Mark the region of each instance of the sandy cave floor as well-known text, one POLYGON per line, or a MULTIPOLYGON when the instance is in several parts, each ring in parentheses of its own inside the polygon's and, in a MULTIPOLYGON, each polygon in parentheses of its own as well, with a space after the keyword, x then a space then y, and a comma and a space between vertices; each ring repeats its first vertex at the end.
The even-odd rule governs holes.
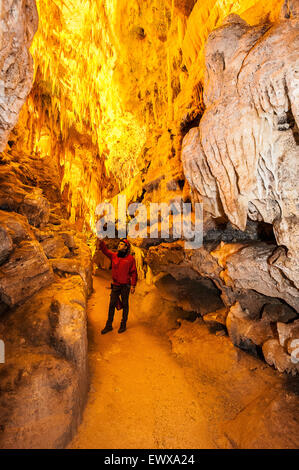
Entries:
MULTIPOLYGON (((282 419, 277 410, 277 399, 283 391, 291 398, 290 407, 299 405, 292 381, 290 393, 285 391, 286 378, 269 367, 259 359, 235 348, 226 336, 215 336, 200 319, 193 323, 184 321, 179 329, 172 329, 167 335, 165 329, 165 319, 159 318, 159 302, 164 305, 155 286, 151 288, 140 282, 135 294, 130 296, 130 311, 127 331, 122 334, 117 334, 122 312, 116 312, 113 332, 101 336, 100 331, 105 325, 110 293, 110 273, 102 272, 94 280, 94 292, 89 302, 89 348, 90 390, 82 422, 75 437, 67 448, 112 449, 188 449, 249 447, 266 447, 280 448, 297 446, 293 436, 290 441, 285 436, 285 426, 281 423, 281 433, 275 427, 282 419), (149 317, 142 312, 147 298, 151 313, 149 317), (260 414, 260 424, 257 430, 253 429, 260 414), (150 297, 155 298, 154 304, 150 297)), ((287 424, 292 434, 297 429, 298 417, 290 410, 292 422, 287 424)), ((286 421, 291 418, 287 412, 286 421)))

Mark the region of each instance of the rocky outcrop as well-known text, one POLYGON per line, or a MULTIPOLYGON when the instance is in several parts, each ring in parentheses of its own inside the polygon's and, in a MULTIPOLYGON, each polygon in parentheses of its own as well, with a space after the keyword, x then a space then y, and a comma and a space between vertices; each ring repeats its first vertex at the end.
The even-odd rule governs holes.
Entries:
POLYGON ((268 208, 272 207, 275 211, 275 201, 282 209, 294 199, 286 180, 296 148, 296 124, 286 116, 292 112, 295 120, 297 119, 296 72, 298 32, 298 20, 295 11, 291 17, 287 15, 277 24, 251 27, 237 15, 230 15, 225 21, 222 26, 211 33, 206 44, 206 73, 204 87, 204 96, 207 109, 202 118, 199 128, 192 129, 185 139, 182 155, 186 175, 192 186, 203 198, 207 199, 207 205, 214 216, 226 214, 235 225, 244 229, 246 224, 249 203, 254 196, 265 209, 258 213, 265 220, 274 221, 275 215, 268 208), (263 173, 262 167, 272 169, 273 173, 263 173), (217 128, 217 135, 213 134, 212 130, 217 128), (266 160, 273 157, 276 162, 266 160), (275 148, 270 148, 275 141, 275 148))
POLYGON ((87 394, 88 384, 86 313, 87 299, 92 291, 92 270, 91 251, 87 245, 85 236, 65 219, 57 188, 59 181, 55 172, 39 172, 35 179, 37 161, 25 156, 21 164, 17 155, 10 151, 2 155, 2 163, 0 171, 0 237, 3 242, 0 249, 0 337, 5 343, 6 362, 0 366, 0 448, 63 448, 73 436, 80 421, 87 394))
POLYGON ((23 105, 32 86, 33 74, 33 61, 29 51, 30 46, 38 25, 38 17, 35 0, 28 0, 20 2, 16 2, 13 0, 4 0, 1 2, 0 19, 0 127, 0 151, 4 150, 10 132, 17 122, 20 110, 23 105))
MULTIPOLYGON (((282 276, 280 271, 270 263, 277 248, 273 245, 249 241, 245 244, 241 243, 228 244, 221 242, 218 246, 213 243, 205 243, 201 249, 184 251, 183 242, 165 243, 149 248, 145 261, 155 275, 162 272, 171 274, 175 279, 195 279, 199 281, 204 277, 212 280, 221 293, 221 297, 226 308, 218 310, 219 306, 208 314, 193 307, 193 309, 202 315, 205 322, 215 330, 226 330, 233 344, 238 347, 259 356, 263 353, 266 361, 280 370, 293 374, 299 371, 295 364, 291 367, 292 352, 299 346, 294 342, 298 336, 298 294, 297 290, 288 279, 282 276), (281 341, 279 348, 273 349, 270 356, 266 345, 275 340, 279 343, 278 338, 289 338, 281 341), (284 361, 275 360, 275 353, 280 357, 283 352, 284 361), (293 339, 292 350, 287 346, 293 339)), ((211 295, 206 288, 206 296, 211 295)))
POLYGON ((6 263, 1 266, 0 283, 0 292, 1 300, 10 307, 14 306, 25 300, 43 287, 52 282, 54 278, 51 267, 40 244, 36 241, 24 241, 16 248, 6 263))
POLYGON ((248 218, 273 224, 277 244, 286 246, 288 250, 280 263, 281 276, 286 277, 298 287, 299 283, 298 262, 298 242, 297 229, 298 221, 296 184, 298 171, 298 79, 297 75, 299 38, 298 31, 298 0, 286 1, 279 20, 273 24, 267 23, 252 27, 237 15, 228 16, 221 27, 210 33, 205 49, 206 67, 204 85, 204 100, 206 109, 198 127, 192 128, 183 140, 182 156, 184 171, 194 193, 203 202, 205 210, 215 217, 225 216, 236 226, 244 231, 248 218))

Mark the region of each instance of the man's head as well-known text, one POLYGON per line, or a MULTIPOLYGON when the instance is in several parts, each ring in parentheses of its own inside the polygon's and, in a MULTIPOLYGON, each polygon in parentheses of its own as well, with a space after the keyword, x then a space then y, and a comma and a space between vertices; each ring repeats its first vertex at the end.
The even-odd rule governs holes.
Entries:
POLYGON ((126 255, 128 253, 130 245, 127 239, 121 239, 118 245, 118 253, 122 255, 126 255))

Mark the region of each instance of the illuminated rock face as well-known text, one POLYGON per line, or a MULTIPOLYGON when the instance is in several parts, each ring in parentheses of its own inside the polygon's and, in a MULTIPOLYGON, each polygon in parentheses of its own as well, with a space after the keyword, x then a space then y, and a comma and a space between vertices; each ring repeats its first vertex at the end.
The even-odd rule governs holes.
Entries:
MULTIPOLYGON (((208 39, 205 50, 206 67, 204 85, 204 100, 206 109, 198 128, 192 128, 183 140, 182 158, 185 174, 194 192, 198 194, 206 209, 215 217, 226 215, 233 224, 244 231, 248 218, 274 224, 274 231, 278 244, 288 246, 289 256, 296 257, 298 253, 298 238, 295 233, 298 220, 296 182, 298 178, 299 100, 298 52, 299 44, 299 2, 295 0, 283 6, 279 22, 251 27, 237 15, 228 16, 222 26, 211 33, 208 39)), ((299 280, 294 272, 288 275, 297 284, 299 280)))
POLYGON ((225 329, 234 345, 255 355, 259 356, 262 352, 266 361, 280 371, 295 375, 299 373, 298 362, 294 359, 295 355, 294 351, 298 340, 298 291, 290 281, 283 275, 278 267, 270 264, 277 256, 277 248, 273 245, 247 239, 246 243, 222 243, 215 249, 217 242, 206 242, 202 248, 186 252, 182 242, 171 243, 164 243, 149 248, 146 261, 155 275, 160 272, 168 273, 176 279, 191 279, 210 278, 219 289, 223 301, 227 308, 222 313, 219 319, 216 311, 210 318, 202 317, 206 321, 212 321, 225 329), (279 345, 277 337, 281 339, 279 345))
POLYGON ((1 391, 0 410, 0 420, 2 427, 0 434, 0 448, 51 448, 64 447, 74 434, 80 421, 87 393, 87 342, 86 319, 87 297, 92 293, 92 272, 91 253, 84 236, 65 220, 55 166, 44 160, 8 149, 6 153, 1 155, 0 179, 0 338, 5 342, 6 362, 1 365, 0 387, 1 391))
POLYGON ((37 29, 38 19, 35 0, 28 0, 20 2, 16 2, 12 0, 1 0, 0 19, 0 151, 3 150, 7 142, 10 132, 17 122, 20 110, 25 102, 32 85, 33 75, 33 62, 29 50, 34 35, 37 29))
POLYGON ((190 199, 189 186, 184 177, 181 159, 181 143, 183 135, 199 120, 203 111, 203 86, 204 64, 203 49, 208 36, 230 12, 239 13, 254 25, 268 15, 271 21, 276 19, 283 0, 202 1, 188 0, 141 1, 105 0, 74 0, 72 10, 68 9, 63 1, 37 0, 39 15, 39 27, 31 48, 36 70, 35 83, 25 106, 22 110, 17 129, 19 148, 56 161, 60 168, 59 180, 68 212, 79 227, 89 230, 94 223, 94 209, 102 199, 109 199, 123 190, 131 201, 169 200, 175 198, 190 199))

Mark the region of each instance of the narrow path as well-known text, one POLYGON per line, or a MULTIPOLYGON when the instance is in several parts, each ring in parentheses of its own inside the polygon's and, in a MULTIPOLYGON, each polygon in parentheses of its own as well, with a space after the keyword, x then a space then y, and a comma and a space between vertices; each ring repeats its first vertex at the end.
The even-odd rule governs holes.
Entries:
POLYGON ((89 355, 91 378, 91 388, 82 423, 75 438, 69 447, 74 448, 122 449, 139 448, 214 448, 215 445, 209 436, 205 414, 198 403, 197 394, 186 380, 183 370, 171 354, 171 350, 166 340, 154 334, 149 327, 141 323, 134 310, 138 309, 137 303, 132 301, 127 331, 121 335, 117 333, 120 320, 120 313, 116 313, 113 332, 103 336, 99 333, 105 323, 108 306, 110 290, 108 290, 110 283, 109 276, 94 278, 95 291, 89 303, 89 355))
POLYGON ((184 312, 179 310, 171 297, 166 301, 162 287, 148 286, 144 281, 139 282, 135 294, 130 296, 130 312, 127 332, 118 334, 121 312, 117 312, 113 331, 103 336, 100 332, 106 323, 110 291, 110 273, 103 271, 100 277, 93 278, 95 291, 89 302, 89 359, 91 385, 86 408, 77 434, 68 448, 124 449, 279 448, 298 448, 298 381, 283 374, 279 374, 260 360, 233 346, 228 336, 218 336, 210 331, 201 319, 191 322, 181 320, 179 329, 176 320, 184 312))

